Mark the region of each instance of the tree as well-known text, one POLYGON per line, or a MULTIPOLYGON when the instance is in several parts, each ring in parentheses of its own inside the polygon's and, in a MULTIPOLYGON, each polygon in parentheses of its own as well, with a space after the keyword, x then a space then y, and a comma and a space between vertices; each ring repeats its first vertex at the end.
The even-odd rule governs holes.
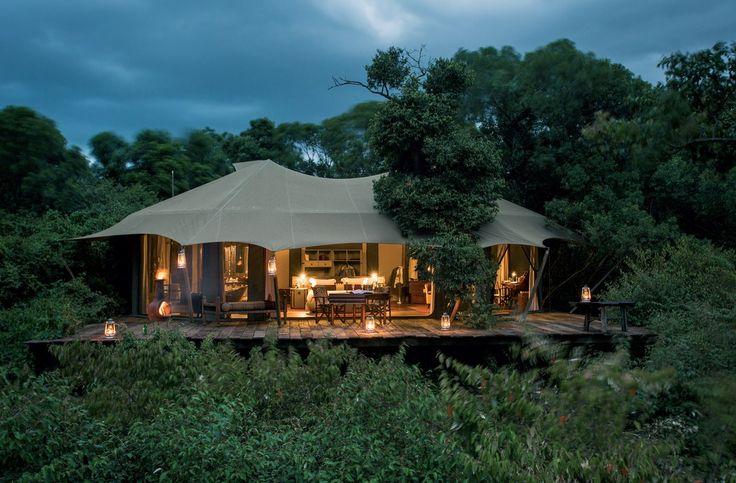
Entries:
POLYGON ((614 117, 630 117, 638 109, 640 99, 647 94, 649 86, 622 66, 580 51, 568 40, 559 40, 527 54, 522 57, 509 46, 502 49, 484 48, 474 52, 459 50, 454 59, 467 63, 478 80, 464 97, 464 114, 470 121, 481 125, 481 130, 491 137, 500 139, 501 154, 507 181, 506 197, 534 210, 544 210, 544 203, 557 195, 565 171, 560 169, 578 150, 577 143, 585 127, 594 121, 596 113, 604 112, 614 117))
POLYGON ((437 59, 424 66, 420 55, 393 47, 385 51, 378 51, 370 65, 366 66, 367 82, 337 79, 334 85, 359 85, 385 98, 369 127, 369 144, 375 154, 388 169, 388 175, 377 180, 374 185, 375 200, 379 209, 396 221, 403 233, 414 238, 409 252, 419 259, 419 268, 423 275, 435 281, 439 288, 455 297, 468 297, 471 286, 489 282, 491 275, 490 263, 475 241, 475 231, 493 218, 502 183, 497 153, 493 143, 481 136, 474 128, 461 122, 460 97, 472 83, 466 64, 448 59, 437 59))
POLYGON ((91 148, 91 152, 96 162, 101 176, 116 182, 121 182, 127 170, 126 162, 127 162, 126 156, 130 145, 120 136, 110 131, 104 131, 92 137, 89 142, 91 148))
POLYGON ((330 161, 334 177, 343 178, 373 175, 385 171, 385 167, 371 149, 368 142, 368 131, 371 120, 381 107, 381 102, 371 101, 357 104, 345 113, 324 120, 320 125, 320 146, 325 155, 330 161))
POLYGON ((91 172, 86 159, 77 147, 67 148, 65 139, 59 131, 53 121, 26 107, 8 106, 0 112, 0 164, 4 173, 0 180, 0 200, 5 208, 12 211, 27 209, 42 211, 52 207, 66 212, 78 206, 74 190, 69 187, 76 181, 91 177, 91 172))

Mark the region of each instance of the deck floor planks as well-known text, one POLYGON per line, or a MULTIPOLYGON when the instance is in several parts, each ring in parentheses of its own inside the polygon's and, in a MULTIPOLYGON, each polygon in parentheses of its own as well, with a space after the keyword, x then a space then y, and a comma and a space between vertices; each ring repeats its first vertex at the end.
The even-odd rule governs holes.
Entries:
MULTIPOLYGON (((459 323, 454 323, 449 331, 440 330, 439 321, 431 319, 394 319, 384 324, 378 324, 374 332, 368 332, 358 323, 348 325, 336 320, 333 325, 325 321, 315 324, 314 319, 288 319, 279 326, 275 320, 254 321, 232 320, 204 323, 200 320, 190 321, 186 319, 167 322, 151 323, 142 318, 120 317, 120 334, 127 333, 137 338, 149 337, 158 328, 176 330, 190 340, 202 340, 209 336, 219 340, 259 341, 267 337, 274 337, 282 341, 302 341, 323 339, 342 340, 376 340, 385 339, 393 344, 407 338, 430 341, 466 339, 476 339, 480 341, 485 339, 519 337, 526 333, 565 338, 583 338, 600 337, 609 338, 616 334, 625 334, 631 337, 647 337, 655 335, 644 328, 630 326, 628 333, 622 333, 618 325, 609 324, 609 333, 603 333, 600 321, 593 321, 590 332, 583 331, 583 316, 576 314, 550 312, 552 313, 530 313, 526 322, 521 323, 509 317, 500 317, 490 330, 468 328, 459 323), (143 324, 148 324, 148 336, 143 335, 143 324)), ((29 341, 29 344, 37 343, 41 344, 69 342, 74 340, 91 341, 106 340, 102 335, 103 324, 92 324, 82 328, 74 335, 51 341, 29 341)))

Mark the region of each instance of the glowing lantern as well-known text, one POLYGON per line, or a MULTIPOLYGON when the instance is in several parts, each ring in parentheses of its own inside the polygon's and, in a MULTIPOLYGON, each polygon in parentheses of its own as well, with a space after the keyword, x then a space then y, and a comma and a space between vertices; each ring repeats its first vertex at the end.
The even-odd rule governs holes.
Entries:
POLYGON ((368 278, 364 278, 362 281, 362 288, 363 288, 367 287, 368 283, 368 278))
POLYGON ((373 315, 367 315, 365 323, 365 327, 366 331, 370 332, 374 331, 375 327, 375 319, 373 315))
POLYGON ((109 319, 105 322, 104 327, 104 336, 107 338, 114 338, 116 335, 116 323, 113 319, 109 319))
POLYGON ((161 301, 159 306, 158 307, 158 315, 162 317, 169 317, 171 314, 171 305, 166 301, 161 301))
POLYGON ((186 268, 186 257, 184 248, 182 247, 179 251, 177 257, 177 268, 182 269, 186 268))
POLYGON ((449 330, 451 325, 450 318, 449 314, 445 312, 441 317, 440 324, 441 331, 442 330, 449 330))
POLYGON ((155 279, 158 280, 164 280, 167 278, 168 274, 168 270, 164 268, 159 268, 155 273, 155 279))
POLYGON ((582 287, 581 294, 581 302, 590 302, 591 300, 591 292, 590 288, 586 285, 582 287))
POLYGON ((276 259, 275 255, 271 255, 268 260, 267 266, 267 270, 269 275, 276 275, 277 271, 277 268, 276 259))
POLYGON ((301 273, 299 277, 299 282, 298 287, 300 288, 305 286, 306 280, 306 275, 305 273, 301 273))
POLYGON ((517 273, 514 271, 512 271, 511 276, 512 281, 516 281, 517 279, 517 273))
POLYGON ((374 289, 378 284, 378 274, 375 272, 374 271, 371 275, 371 282, 374 289))
POLYGON ((314 278, 309 278, 309 280, 308 280, 311 287, 314 288, 317 284, 317 280, 314 278))

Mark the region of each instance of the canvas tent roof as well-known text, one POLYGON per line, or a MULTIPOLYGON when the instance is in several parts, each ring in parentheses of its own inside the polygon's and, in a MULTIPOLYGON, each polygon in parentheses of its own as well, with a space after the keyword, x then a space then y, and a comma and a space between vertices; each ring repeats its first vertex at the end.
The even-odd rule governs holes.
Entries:
MULTIPOLYGON (((380 176, 346 179, 330 179, 311 176, 292 171, 269 160, 236 163, 235 172, 132 214, 110 228, 82 238, 89 239, 138 234, 155 234, 165 236, 185 245, 213 242, 242 242, 255 244, 274 251, 289 248, 344 243, 407 243, 393 221, 374 208, 373 181, 380 176)), ((560 228, 548 226, 543 216, 504 200, 498 200, 499 210, 495 220, 479 230, 481 247, 505 243, 543 246, 544 240, 551 238, 574 239, 573 235, 560 228)))

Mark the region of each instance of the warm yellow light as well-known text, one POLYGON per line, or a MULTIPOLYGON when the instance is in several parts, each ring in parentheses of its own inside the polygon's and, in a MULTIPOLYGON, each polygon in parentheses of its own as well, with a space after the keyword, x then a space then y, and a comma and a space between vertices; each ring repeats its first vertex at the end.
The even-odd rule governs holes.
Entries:
POLYGON ((371 275, 371 279, 372 279, 374 283, 377 282, 378 278, 378 274, 375 272, 374 271, 371 275))
POLYGON ((368 285, 368 278, 364 278, 362 281, 363 288, 364 287, 368 285))
POLYGON ((269 275, 276 275, 277 272, 277 268, 276 259, 275 255, 271 255, 268 260, 267 269, 269 275))
POLYGON ((308 280, 311 287, 314 288, 317 284, 317 280, 314 278, 309 278, 309 280, 308 280))
POLYGON ((104 336, 107 338, 111 338, 115 337, 116 333, 116 324, 114 320, 113 319, 109 319, 105 322, 104 327, 104 336))
POLYGON ((164 268, 160 268, 162 269, 158 269, 155 273, 155 279, 158 280, 165 280, 168 276, 168 270, 164 268))
POLYGON ((450 318, 449 314, 445 312, 441 317, 441 322, 440 320, 441 326, 441 330, 449 330, 451 322, 450 323, 450 318))
POLYGON ((163 317, 167 317, 171 315, 171 305, 166 301, 161 301, 160 306, 159 304, 158 312, 159 316, 163 317))
POLYGON ((369 315, 366 317, 365 324, 365 329, 370 332, 374 331, 375 327, 375 319, 373 315, 369 315))
POLYGON ((182 269, 186 268, 186 257, 184 248, 182 247, 179 251, 177 257, 177 268, 182 269))
POLYGON ((591 300, 591 289, 586 285, 582 287, 581 294, 581 301, 584 302, 590 302, 591 300))
POLYGON ((515 280, 517 279, 517 273, 514 271, 513 270, 511 274, 512 280, 516 281, 515 280))

